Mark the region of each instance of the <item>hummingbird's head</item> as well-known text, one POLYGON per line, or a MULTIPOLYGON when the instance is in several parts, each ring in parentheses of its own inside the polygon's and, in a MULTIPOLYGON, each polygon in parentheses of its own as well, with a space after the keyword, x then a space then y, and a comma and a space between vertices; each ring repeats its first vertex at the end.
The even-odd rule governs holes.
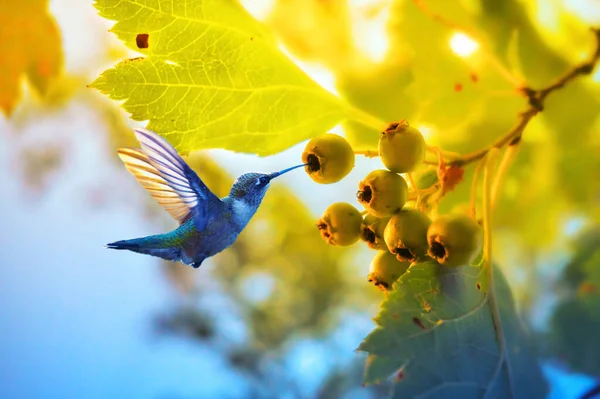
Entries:
POLYGON ((256 209, 260 204, 269 187, 271 180, 287 172, 306 165, 302 164, 273 173, 269 174, 251 172, 242 175, 237 178, 232 187, 229 196, 235 200, 240 200, 256 209))

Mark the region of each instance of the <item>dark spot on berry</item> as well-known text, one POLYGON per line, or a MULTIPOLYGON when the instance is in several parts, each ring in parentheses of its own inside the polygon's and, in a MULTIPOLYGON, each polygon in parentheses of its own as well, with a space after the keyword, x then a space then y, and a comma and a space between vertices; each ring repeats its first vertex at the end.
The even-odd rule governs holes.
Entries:
POLYGON ((316 172, 320 170, 320 163, 318 157, 314 154, 309 154, 307 158, 308 164, 309 165, 306 166, 308 173, 312 173, 316 172))
POLYGON ((373 230, 366 226, 362 228, 361 235, 362 240, 370 244, 375 244, 376 236, 373 230))
POLYGON ((476 285, 477 290, 480 290, 481 288, 481 286, 478 282, 476 285))
POLYGON ((136 44, 138 48, 143 49, 148 48, 149 46, 149 41, 148 43, 149 35, 150 34, 143 33, 136 35, 136 44))
POLYGON ((363 190, 357 192, 357 197, 360 203, 361 202, 368 203, 371 201, 372 197, 372 191, 370 186, 366 186, 363 190))
POLYGON ((254 38, 252 37, 250 37, 250 41, 253 41, 254 38))
POLYGON ((437 242, 432 242, 431 246, 430 247, 430 254, 436 258, 437 259, 441 259, 445 258, 446 254, 446 252, 445 248, 441 243, 437 242))
POLYGON ((459 92, 461 92, 463 88, 462 84, 458 83, 456 83, 454 87, 454 91, 459 92))
POLYGON ((412 261, 411 262, 415 260, 416 259, 415 257, 409 249, 402 247, 397 247, 395 250, 395 254, 400 258, 402 258, 398 260, 412 261))
POLYGON ((473 73, 472 74, 471 72, 470 77, 472 81, 472 82, 477 83, 479 79, 477 74, 473 73))
POLYGON ((420 319, 416 317, 413 317, 412 322, 420 328, 424 330, 427 328, 422 324, 422 323, 420 319))

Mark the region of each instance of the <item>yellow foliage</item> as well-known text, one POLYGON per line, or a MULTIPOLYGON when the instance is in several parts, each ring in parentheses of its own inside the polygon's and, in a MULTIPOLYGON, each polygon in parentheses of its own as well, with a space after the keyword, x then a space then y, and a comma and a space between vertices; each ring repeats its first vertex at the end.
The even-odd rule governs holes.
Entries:
POLYGON ((0 0, 0 53, 2 57, 0 64, 0 108, 6 115, 10 115, 17 103, 21 95, 21 78, 24 74, 32 86, 38 93, 44 95, 51 80, 58 76, 62 68, 63 60, 63 55, 59 30, 54 19, 47 11, 47 0, 0 0))

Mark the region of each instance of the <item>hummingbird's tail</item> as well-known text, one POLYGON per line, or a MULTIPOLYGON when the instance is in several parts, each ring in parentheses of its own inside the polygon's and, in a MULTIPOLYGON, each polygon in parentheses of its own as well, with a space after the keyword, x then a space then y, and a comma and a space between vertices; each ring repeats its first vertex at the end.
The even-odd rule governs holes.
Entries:
POLYGON ((163 259, 177 262, 180 258, 180 248, 171 247, 165 246, 164 238, 159 235, 155 236, 151 236, 126 240, 123 240, 107 244, 106 247, 110 249, 125 250, 133 251, 134 252, 159 257, 163 259))

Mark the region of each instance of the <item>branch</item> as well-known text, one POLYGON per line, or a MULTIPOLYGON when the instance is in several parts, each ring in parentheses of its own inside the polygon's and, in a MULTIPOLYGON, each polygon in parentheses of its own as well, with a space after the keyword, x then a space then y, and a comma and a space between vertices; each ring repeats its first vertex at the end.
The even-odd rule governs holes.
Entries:
POLYGON ((531 119, 544 109, 544 103, 549 94, 563 87, 568 83, 580 76, 588 75, 592 73, 600 58, 600 28, 592 29, 595 39, 595 49, 589 60, 575 67, 562 77, 552 84, 542 89, 536 90, 526 87, 520 90, 528 99, 529 107, 520 113, 517 125, 491 145, 488 147, 463 156, 461 158, 451 162, 450 165, 463 166, 479 160, 485 156, 492 148, 501 148, 506 145, 510 145, 517 144, 520 140, 523 132, 531 119))

